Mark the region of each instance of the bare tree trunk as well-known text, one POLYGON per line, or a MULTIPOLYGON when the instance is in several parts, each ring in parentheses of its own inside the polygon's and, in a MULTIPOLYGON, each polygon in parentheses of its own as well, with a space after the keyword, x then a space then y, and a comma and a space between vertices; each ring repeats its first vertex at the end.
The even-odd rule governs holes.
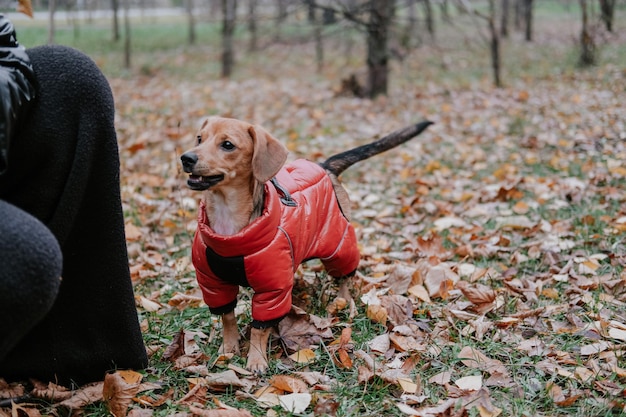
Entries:
POLYGON ((223 25, 222 30, 222 76, 226 78, 231 77, 234 66, 234 35, 236 15, 237 0, 222 0, 223 25))
POLYGON ((591 34, 589 30, 588 23, 588 15, 587 0, 579 0, 582 16, 581 41, 581 54, 579 62, 581 66, 590 66, 596 63, 595 49, 595 45, 591 34))
POLYGON ((434 39, 435 35, 434 21, 432 8, 431 1, 429 0, 423 0, 425 15, 426 24, 427 30, 432 39, 434 39))
POLYGON ((131 38, 130 21, 129 12, 130 4, 130 0, 123 0, 124 4, 124 23, 125 31, 124 54, 124 66, 127 70, 131 68, 131 38))
POLYGON ((492 61, 492 65, 494 81, 494 85, 499 88, 502 87, 500 72, 501 67, 500 52, 500 44, 498 31, 495 23, 497 14, 496 13, 495 0, 489 0, 490 13, 488 17, 489 30, 491 35, 490 46, 492 61))
POLYGON ((71 3, 69 2, 65 4, 66 14, 68 22, 72 26, 73 30, 73 36, 75 40, 79 38, 80 32, 80 22, 78 18, 78 2, 79 1, 75 0, 71 3))
POLYGON ((185 6, 186 10, 188 19, 188 43, 191 45, 195 44, 196 38, 195 22, 194 11, 194 4, 193 0, 185 0, 185 6))
POLYGON ((112 13, 113 17, 113 36, 112 38, 114 42, 118 42, 120 38, 119 20, 118 17, 119 4, 119 0, 111 0, 112 13))
POLYGON ((513 0, 514 2, 514 23, 515 29, 516 31, 520 31, 522 27, 523 13, 524 5, 526 0, 513 0))
POLYGON ((525 40, 531 43, 532 39, 532 35, 533 15, 533 0, 524 0, 524 9, 525 31, 525 40))
POLYGON ((394 13, 395 5, 393 1, 381 0, 371 0, 370 20, 367 24, 367 54, 368 76, 368 95, 373 98, 381 94, 387 94, 389 70, 388 62, 389 58, 389 48, 388 43, 390 26, 394 13))
POLYGON ((258 48, 258 42, 257 19, 256 12, 257 0, 248 0, 248 29, 250 37, 249 41, 248 50, 250 52, 255 52, 258 48))
POLYGON ((282 26, 287 17, 287 7, 286 0, 276 0, 276 9, 277 15, 276 13, 275 40, 280 41, 282 37, 281 30, 282 30, 282 26))
POLYGON ((417 27, 418 27, 417 22, 416 0, 407 0, 408 14, 408 24, 403 35, 402 40, 402 45, 408 49, 411 49, 415 43, 417 27))
POLYGON ((49 0, 49 21, 48 40, 48 44, 54 44, 55 32, 55 22, 54 15, 56 8, 56 1, 54 0, 49 0))
POLYGON ((315 45, 316 55, 317 73, 321 73, 323 71, 324 63, 324 49, 322 33, 323 25, 323 19, 318 16, 314 8, 315 0, 310 0, 310 4, 313 10, 309 9, 309 13, 308 18, 312 19, 312 24, 314 25, 314 29, 315 45))
POLYGON ((442 0, 440 4, 441 13, 442 17, 442 20, 448 23, 452 22, 451 21, 451 17, 449 11, 449 7, 448 0, 442 0))
POLYGON ((500 31, 500 35, 503 39, 504 38, 508 37, 508 27, 510 11, 510 0, 502 0, 501 22, 500 31))
POLYGON ((617 0, 600 0, 601 17, 603 22, 605 23, 606 30, 609 32, 613 32, 613 23, 616 1, 617 0))
POLYGON ((316 17, 316 11, 315 0, 303 0, 305 4, 307 7, 307 19, 308 23, 313 24, 315 23, 316 17))

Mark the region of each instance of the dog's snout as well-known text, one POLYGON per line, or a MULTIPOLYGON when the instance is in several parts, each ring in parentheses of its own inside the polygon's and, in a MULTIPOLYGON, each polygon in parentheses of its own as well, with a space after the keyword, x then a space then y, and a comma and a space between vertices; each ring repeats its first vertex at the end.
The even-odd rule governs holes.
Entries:
POLYGON ((192 152, 186 152, 180 157, 183 168, 184 171, 188 173, 192 172, 193 169, 198 160, 198 157, 196 153, 192 152))

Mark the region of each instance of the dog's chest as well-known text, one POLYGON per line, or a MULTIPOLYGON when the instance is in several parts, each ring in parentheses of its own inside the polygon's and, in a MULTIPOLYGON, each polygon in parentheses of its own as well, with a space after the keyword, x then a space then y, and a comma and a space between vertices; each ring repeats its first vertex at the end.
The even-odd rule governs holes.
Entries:
POLYGON ((216 233, 221 235, 228 236, 238 233, 246 224, 249 217, 243 214, 241 210, 233 209, 233 204, 228 204, 224 198, 217 194, 207 195, 206 210, 207 218, 209 218, 211 226, 216 233))

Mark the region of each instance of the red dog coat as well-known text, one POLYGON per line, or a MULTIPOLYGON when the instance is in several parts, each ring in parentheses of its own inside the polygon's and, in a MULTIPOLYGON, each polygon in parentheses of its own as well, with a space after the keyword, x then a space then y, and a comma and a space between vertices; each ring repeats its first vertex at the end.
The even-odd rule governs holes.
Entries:
POLYGON ((253 327, 262 328, 274 325, 289 312, 292 302, 291 294, 294 281, 294 273, 301 263, 309 259, 320 258, 330 276, 341 277, 353 274, 358 265, 360 258, 354 229, 342 213, 338 204, 331 180, 323 168, 316 164, 305 160, 298 160, 283 167, 276 177, 276 181, 265 183, 265 205, 262 215, 236 234, 230 236, 218 235, 211 229, 206 216, 204 202, 200 206, 197 229, 192 250, 192 258, 196 271, 197 280, 202 290, 204 300, 214 314, 222 314, 232 311, 236 305, 239 286, 250 286, 254 291, 252 306, 253 327))

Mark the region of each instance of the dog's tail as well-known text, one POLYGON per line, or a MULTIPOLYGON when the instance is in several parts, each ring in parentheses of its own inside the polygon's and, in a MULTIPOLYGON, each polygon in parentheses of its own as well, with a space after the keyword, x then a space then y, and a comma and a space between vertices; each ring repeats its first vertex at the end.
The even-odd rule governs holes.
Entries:
POLYGON ((333 174, 338 176, 349 167, 358 162, 364 160, 393 148, 409 140, 418 135, 434 122, 426 120, 414 125, 409 126, 395 131, 386 136, 375 141, 332 156, 322 163, 321 166, 333 174))

